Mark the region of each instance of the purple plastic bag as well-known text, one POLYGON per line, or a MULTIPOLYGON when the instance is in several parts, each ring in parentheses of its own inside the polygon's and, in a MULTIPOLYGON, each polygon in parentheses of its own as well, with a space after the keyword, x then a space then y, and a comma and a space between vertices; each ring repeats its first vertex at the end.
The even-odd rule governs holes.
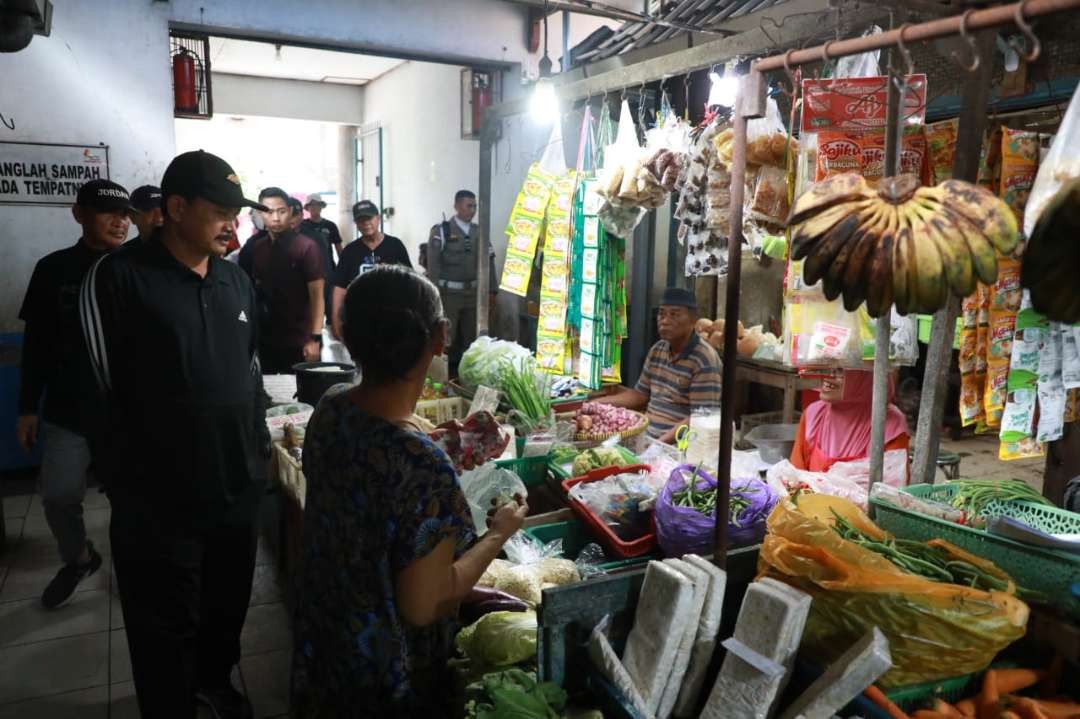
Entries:
MULTIPOLYGON (((708 556, 714 551, 715 512, 706 515, 693 509, 674 505, 673 495, 684 490, 695 470, 694 466, 685 464, 675 467, 656 500, 655 515, 658 542, 666 557, 680 557, 689 553, 708 556)), ((735 518, 739 526, 728 522, 729 547, 747 546, 759 543, 764 537, 766 519, 778 500, 776 493, 764 481, 753 479, 733 479, 731 496, 742 495, 751 503, 735 518)), ((694 491, 711 489, 717 487, 717 478, 698 468, 695 480, 694 491)))

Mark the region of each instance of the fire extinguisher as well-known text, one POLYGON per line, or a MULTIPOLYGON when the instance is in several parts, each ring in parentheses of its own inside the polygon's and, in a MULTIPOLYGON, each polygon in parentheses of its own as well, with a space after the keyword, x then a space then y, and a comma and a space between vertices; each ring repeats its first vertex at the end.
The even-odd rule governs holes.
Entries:
POLYGON ((478 134, 480 129, 484 110, 492 104, 492 98, 491 79, 489 74, 473 71, 472 94, 472 125, 474 134, 478 134))
POLYGON ((196 88, 196 67, 195 60, 184 47, 174 56, 172 65, 174 88, 174 104, 176 112, 191 113, 198 113, 198 100, 196 88))

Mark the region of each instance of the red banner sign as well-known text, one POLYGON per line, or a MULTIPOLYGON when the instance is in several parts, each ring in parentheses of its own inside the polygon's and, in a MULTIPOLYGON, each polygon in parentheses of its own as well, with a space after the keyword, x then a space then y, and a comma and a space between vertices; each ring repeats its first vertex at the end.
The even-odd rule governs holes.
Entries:
MULTIPOLYGON (((888 77, 873 77, 837 79, 808 79, 803 81, 802 88, 803 95, 801 132, 835 131, 850 133, 857 133, 884 127, 886 120, 886 107, 888 91, 888 77)), ((926 74, 915 74, 907 77, 906 89, 902 111, 902 123, 908 124, 925 122, 927 87, 926 74)))

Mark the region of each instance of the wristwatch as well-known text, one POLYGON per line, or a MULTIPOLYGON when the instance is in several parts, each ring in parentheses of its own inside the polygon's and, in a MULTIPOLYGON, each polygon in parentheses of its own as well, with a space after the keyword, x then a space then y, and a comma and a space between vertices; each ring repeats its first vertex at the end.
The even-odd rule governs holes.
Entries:
POLYGON ((322 333, 314 333, 310 335, 310 340, 318 343, 321 345, 323 340, 322 333))

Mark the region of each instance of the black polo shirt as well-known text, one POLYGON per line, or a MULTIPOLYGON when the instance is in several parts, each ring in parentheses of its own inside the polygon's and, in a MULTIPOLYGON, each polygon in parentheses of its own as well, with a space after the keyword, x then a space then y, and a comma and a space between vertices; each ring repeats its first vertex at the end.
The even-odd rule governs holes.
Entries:
POLYGON ((18 408, 19 415, 37 414, 39 403, 44 393, 43 419, 84 434, 93 402, 87 402, 87 387, 92 388, 93 380, 80 326, 78 307, 79 290, 85 276, 92 265, 105 254, 91 248, 80 240, 70 247, 51 253, 40 260, 34 268, 19 315, 25 323, 18 408))
POLYGON ((412 264, 409 258, 407 249, 402 241, 394 236, 384 235, 381 243, 373 251, 359 238, 350 243, 343 249, 335 275, 335 285, 344 289, 359 275, 378 264, 400 264, 412 269, 412 264))
POLYGON ((107 484, 114 507, 132 506, 135 511, 152 510, 156 519, 197 526, 233 521, 250 521, 264 482, 270 439, 265 423, 265 398, 256 354, 258 338, 255 294, 248 276, 235 264, 211 256, 205 278, 180 263, 160 241, 160 232, 146 242, 129 244, 95 264, 83 284, 79 306, 90 359, 104 395, 108 419, 102 459, 108 476, 107 484))

